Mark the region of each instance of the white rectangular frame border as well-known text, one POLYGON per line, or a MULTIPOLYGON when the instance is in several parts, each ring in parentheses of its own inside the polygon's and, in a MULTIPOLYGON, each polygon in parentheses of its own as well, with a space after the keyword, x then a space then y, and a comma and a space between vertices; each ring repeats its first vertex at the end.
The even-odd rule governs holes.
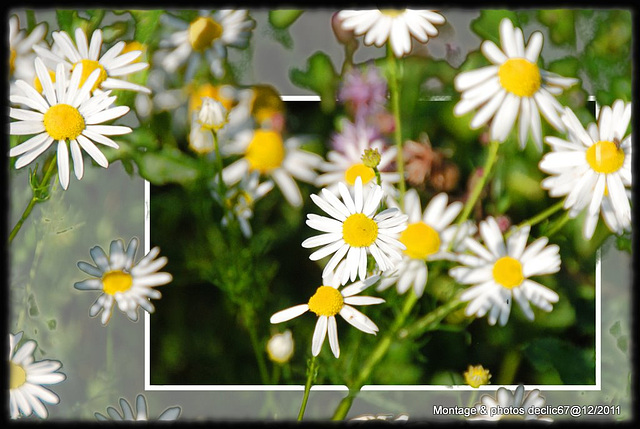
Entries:
MULTIPOLYGON (((304 391, 305 385, 150 385, 150 316, 149 312, 144 312, 144 391, 162 391, 167 392, 176 391, 304 391)), ((601 391, 601 307, 601 249, 598 249, 596 255, 595 280, 595 348, 596 352, 595 361, 595 384, 591 385, 524 385, 526 390, 538 389, 548 391, 601 391)), ((366 391, 494 391, 500 386, 493 385, 481 386, 477 389, 467 385, 414 385, 364 385, 361 390, 366 391)), ((150 183, 145 180, 144 193, 144 243, 145 255, 150 251, 150 183)), ((317 391, 324 391, 347 392, 348 388, 344 385, 313 385, 310 390, 317 391)), ((290 95, 284 95, 280 97, 284 101, 320 101, 320 96, 290 95)), ((450 101, 452 97, 444 96, 433 97, 428 101, 450 101)), ((503 387, 513 390, 518 385, 507 385, 503 387)), ((587 101, 595 101, 595 96, 589 96, 587 101)), ((597 117, 599 107, 596 102, 595 112, 597 117)))

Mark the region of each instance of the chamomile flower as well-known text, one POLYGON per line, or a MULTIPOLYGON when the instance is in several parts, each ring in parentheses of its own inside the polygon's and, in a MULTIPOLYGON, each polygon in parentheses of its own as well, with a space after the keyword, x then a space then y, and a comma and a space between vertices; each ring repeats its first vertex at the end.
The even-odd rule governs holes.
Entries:
POLYGON ((353 188, 353 197, 345 184, 340 181, 338 188, 342 201, 327 189, 321 189, 322 196, 312 194, 311 198, 316 205, 332 217, 307 214, 307 225, 324 233, 302 241, 302 246, 306 248, 323 246, 310 255, 310 259, 315 261, 334 254, 324 268, 323 274, 330 273, 344 258, 346 262, 345 268, 341 271, 340 282, 344 285, 350 278, 352 282, 358 277, 363 280, 367 274, 367 253, 371 254, 382 272, 394 267, 395 263, 401 259, 401 251, 407 248, 397 238, 406 227, 407 216, 403 214, 396 208, 389 208, 377 213, 384 193, 381 187, 372 183, 373 188, 365 198, 361 179, 358 175, 353 188))
POLYGON ((43 386, 60 383, 66 379, 65 374, 58 372, 62 365, 59 361, 49 359, 35 362, 34 353, 37 346, 36 342, 32 340, 26 341, 16 350, 17 345, 22 340, 23 332, 14 335, 9 333, 9 401, 11 418, 16 419, 22 416, 29 416, 34 414, 43 419, 48 417, 48 411, 44 404, 57 404, 61 401, 58 396, 43 386))
POLYGON ((478 414, 469 420, 489 420, 493 421, 518 419, 529 420, 537 420, 552 421, 547 417, 530 413, 531 410, 542 408, 546 402, 545 398, 540 394, 540 390, 535 389, 526 393, 523 385, 519 385, 513 393, 504 387, 498 388, 495 397, 488 395, 481 396, 481 402, 475 405, 478 414))
POLYGON ((199 63, 203 59, 208 62, 211 72, 215 77, 220 78, 224 75, 223 63, 227 55, 227 47, 231 46, 241 48, 246 46, 255 22, 249 16, 247 10, 219 10, 214 13, 202 12, 196 19, 189 23, 169 15, 163 17, 169 25, 179 29, 166 41, 161 43, 161 48, 173 49, 161 59, 162 66, 171 74, 181 66, 186 63, 185 81, 190 81, 199 63))
MULTIPOLYGON (((362 157, 366 149, 377 149, 381 157, 377 168, 380 173, 381 185, 388 199, 392 199, 397 193, 394 185, 400 181, 400 174, 392 170, 398 149, 394 146, 388 146, 381 138, 373 135, 363 123, 354 124, 346 120, 343 123, 343 129, 338 139, 342 142, 341 146, 342 150, 332 150, 327 153, 327 161, 323 161, 318 168, 322 173, 316 178, 316 185, 327 189, 337 195, 339 183, 344 182, 350 186, 354 185, 357 177, 361 178, 363 185, 376 182, 376 176, 373 168, 365 166, 362 157)), ((369 190, 369 186, 365 186, 365 193, 369 190)))
POLYGON ((512 233, 505 243, 503 236, 496 221, 492 216, 480 222, 479 232, 487 248, 469 236, 465 239, 468 248, 475 255, 461 254, 456 258, 464 265, 450 269, 449 274, 460 284, 474 284, 460 295, 460 301, 469 301, 464 314, 471 316, 482 317, 488 313, 488 323, 493 326, 497 320, 502 327, 508 322, 513 298, 517 302, 528 319, 533 321, 534 315, 530 303, 547 312, 552 310, 552 304, 559 300, 558 294, 550 289, 528 278, 532 276, 551 274, 559 271, 560 265, 559 247, 555 244, 547 246, 548 238, 542 237, 527 246, 530 227, 525 226, 512 233))
POLYGON ((454 115, 461 116, 479 107, 469 126, 473 129, 479 128, 490 120, 490 136, 492 140, 505 141, 518 118, 518 134, 520 146, 525 147, 530 130, 538 151, 542 151, 542 132, 540 118, 540 112, 553 127, 560 131, 565 130, 559 114, 563 106, 553 97, 579 81, 573 78, 566 78, 541 69, 537 64, 543 43, 543 35, 536 31, 530 37, 528 43, 525 47, 523 33, 520 28, 515 28, 510 20, 506 18, 501 21, 500 30, 501 50, 491 41, 485 40, 481 46, 481 52, 493 64, 476 70, 460 73, 454 80, 455 89, 462 92, 461 99, 454 108, 454 115))
POLYGON ((469 365, 466 372, 463 373, 464 377, 466 384, 467 384, 474 388, 477 388, 482 385, 486 385, 490 383, 489 381, 491 377, 490 370, 486 369, 481 365, 469 365))
POLYGON ((621 100, 616 100, 611 107, 603 106, 599 111, 598 124, 590 123, 585 130, 571 109, 566 108, 562 117, 568 131, 567 141, 550 135, 544 140, 551 146, 552 151, 544 155, 539 164, 540 169, 551 176, 541 182, 542 188, 547 189, 552 197, 566 196, 564 208, 569 210, 569 217, 574 218, 586 208, 587 212, 582 233, 587 240, 592 237, 600 214, 610 230, 617 234, 621 234, 631 226, 631 208, 627 191, 631 186, 632 133, 626 134, 631 118, 631 103, 625 103, 621 100))
POLYGON ((411 36, 422 43, 427 43, 429 37, 435 37, 438 33, 435 23, 439 25, 445 23, 445 18, 437 12, 430 10, 418 10, 406 9, 400 10, 392 9, 376 10, 342 10, 337 14, 343 29, 352 30, 356 36, 364 35, 364 44, 380 47, 385 43, 389 43, 396 57, 401 57, 409 53, 412 48, 411 36))
POLYGON ((422 296, 426 285, 428 276, 427 261, 446 259, 452 259, 453 255, 447 250, 451 241, 456 237, 456 246, 452 246, 454 251, 464 251, 464 238, 475 233, 475 226, 469 221, 460 226, 462 230, 456 235, 457 226, 450 223, 457 217, 464 205, 460 202, 454 202, 448 205, 448 197, 444 192, 433 197, 422 213, 419 195, 415 189, 411 189, 406 192, 404 199, 404 210, 408 217, 408 224, 406 229, 400 234, 399 241, 406 246, 401 260, 393 271, 384 276, 377 290, 384 290, 395 283, 399 294, 403 294, 412 287, 417 297, 422 296))
POLYGON ((101 55, 102 43, 103 43, 102 30, 98 29, 93 32, 89 43, 83 29, 77 28, 75 32, 75 43, 65 31, 52 32, 52 37, 54 41, 54 46, 51 50, 36 46, 33 47, 38 55, 51 70, 56 69, 58 64, 63 64, 66 71, 72 71, 82 64, 83 75, 80 82, 81 86, 94 71, 98 70, 99 74, 91 88, 92 92, 118 89, 138 91, 144 93, 151 93, 148 88, 128 81, 121 78, 147 68, 150 64, 137 60, 142 54, 142 50, 131 50, 123 52, 127 44, 121 40, 101 55))
POLYGON ((336 318, 338 314, 349 323, 361 331, 375 335, 379 329, 371 319, 356 309, 351 305, 368 305, 379 304, 385 301, 381 298, 366 296, 355 296, 380 280, 378 276, 373 276, 361 281, 358 281, 338 290, 340 284, 338 271, 323 275, 323 285, 318 288, 307 304, 302 304, 279 311, 271 316, 270 323, 275 324, 290 320, 308 311, 315 313, 318 317, 312 339, 312 353, 314 357, 319 354, 325 338, 328 333, 330 348, 337 359, 340 354, 336 318))
POLYGON ((57 141, 57 161, 59 180, 65 190, 69 184, 69 148, 71 152, 75 176, 79 180, 83 177, 84 167, 81 148, 85 151, 102 167, 108 167, 108 160, 93 142, 118 149, 118 145, 107 136, 127 134, 132 131, 130 127, 100 124, 121 117, 130 110, 125 106, 111 107, 116 97, 110 95, 110 91, 90 95, 91 90, 99 76, 99 71, 94 70, 80 87, 79 84, 84 73, 82 63, 75 68, 68 83, 64 66, 59 64, 56 71, 55 85, 40 58, 35 58, 35 71, 43 87, 44 96, 26 82, 19 80, 15 83, 24 95, 16 94, 10 96, 10 101, 32 109, 11 108, 8 115, 17 121, 10 123, 10 135, 36 135, 11 149, 9 156, 19 156, 14 167, 18 169, 30 163, 57 141))
POLYGON ((302 203, 302 196, 294 178, 312 184, 316 178, 315 170, 322 160, 321 156, 300 149, 301 140, 295 137, 289 138, 285 141, 281 133, 273 129, 240 130, 233 142, 222 147, 223 155, 241 154, 241 158, 224 168, 223 173, 223 180, 229 186, 236 184, 242 177, 255 170, 262 175, 270 177, 275 182, 288 202, 295 207, 300 207, 302 203))
MULTIPOLYGON (((130 403, 125 398, 120 398, 119 402, 121 407, 122 415, 115 407, 107 407, 107 413, 109 417, 103 415, 97 412, 94 415, 98 421, 147 421, 149 420, 146 397, 140 393, 136 398, 136 408, 135 413, 130 403)), ((166 408, 155 421, 173 421, 177 420, 182 411, 180 406, 166 408)))
POLYGON ((162 294, 153 287, 164 285, 172 281, 171 274, 157 271, 167 263, 167 257, 156 258, 160 250, 157 246, 150 250, 144 258, 134 264, 134 260, 138 245, 138 239, 134 237, 130 241, 125 252, 123 240, 112 240, 108 257, 100 246, 93 247, 90 251, 91 256, 96 266, 83 261, 78 262, 78 268, 93 277, 74 284, 74 288, 81 290, 93 290, 102 292, 90 309, 89 313, 90 317, 95 317, 102 311, 101 322, 104 326, 109 322, 115 302, 131 321, 138 321, 138 307, 142 307, 146 312, 153 313, 155 308, 149 299, 159 299, 162 294))
MULTIPOLYGON (((47 26, 45 23, 41 23, 32 29, 30 33, 25 30, 20 28, 19 18, 15 15, 12 15, 9 20, 9 75, 12 80, 23 80, 29 82, 33 81, 35 74, 33 64, 35 57, 35 53, 33 47, 42 43, 46 34, 47 26)), ((11 93, 15 93, 13 85, 11 93)))

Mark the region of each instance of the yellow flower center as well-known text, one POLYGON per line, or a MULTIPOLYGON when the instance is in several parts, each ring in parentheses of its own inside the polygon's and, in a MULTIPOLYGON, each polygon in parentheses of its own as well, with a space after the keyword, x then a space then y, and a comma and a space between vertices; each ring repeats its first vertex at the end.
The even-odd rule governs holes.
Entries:
POLYGON ((106 80, 108 76, 106 71, 102 65, 97 61, 87 59, 83 59, 72 67, 72 72, 77 64, 82 64, 82 73, 80 81, 79 86, 82 87, 88 78, 96 69, 100 71, 99 76, 91 90, 93 92, 106 80))
POLYGON ((393 18, 402 15, 405 11, 405 9, 400 10, 396 9, 380 9, 380 12, 385 15, 393 18))
POLYGON ((124 292, 130 289, 132 285, 133 281, 132 276, 129 274, 119 270, 106 272, 102 279, 103 287, 103 291, 108 294, 114 295, 119 292, 124 292))
POLYGON ((279 94, 271 85, 257 85, 253 87, 252 114, 258 123, 260 123, 271 118, 276 114, 284 111, 284 103, 281 99, 279 94))
POLYGON ((132 63, 140 62, 142 58, 144 55, 146 48, 144 45, 137 41, 133 41, 129 42, 126 42, 125 46, 122 51, 121 54, 123 54, 134 51, 140 51, 143 53, 135 59, 132 63))
POLYGON ((15 60, 17 55, 16 51, 12 48, 10 48, 10 75, 13 75, 15 68, 15 60))
POLYGON ((206 83, 191 90, 191 94, 189 98, 189 117, 191 117, 192 112, 199 110, 202 106, 202 99, 207 97, 219 101, 228 112, 233 108, 234 103, 233 99, 222 96, 220 89, 222 87, 206 83))
POLYGON ((223 33, 223 29, 221 25, 211 18, 207 17, 199 17, 190 24, 188 31, 188 38, 192 48, 196 51, 202 51, 211 46, 212 42, 220 37, 223 33))
POLYGON ((367 247, 374 243, 378 234, 378 225, 374 220, 361 213, 357 213, 349 216, 343 223, 343 238, 346 243, 353 247, 367 247))
POLYGON ((343 306, 344 302, 343 297, 337 289, 329 286, 320 286, 314 295, 309 299, 308 304, 310 310, 319 316, 333 316, 339 313, 343 306))
POLYGON ((499 259, 495 262, 493 269, 493 276, 495 281, 507 289, 511 289, 520 285, 524 279, 521 262, 511 257, 506 256, 499 259))
POLYGON ((500 67, 498 73, 500 83, 504 89, 520 97, 531 97, 537 92, 541 84, 541 77, 539 69, 537 65, 523 58, 512 58, 504 62, 500 67))
POLYGON ((276 168, 280 167, 285 156, 285 150, 281 135, 273 130, 255 130, 254 136, 247 149, 245 157, 248 160, 251 170, 257 170, 262 173, 266 173, 276 168))
POLYGON ((465 382, 473 388, 477 388, 482 385, 486 385, 491 377, 490 370, 484 369, 482 365, 473 366, 469 365, 468 370, 464 374, 465 382))
POLYGON ((439 251, 441 243, 439 233, 430 226, 421 221, 420 222, 409 224, 406 229, 402 232, 399 240, 406 246, 404 253, 410 257, 416 259, 425 259, 429 256, 439 251))
POLYGON ((67 104, 57 104, 48 109, 44 116, 43 122, 47 133, 56 140, 73 140, 77 138, 85 128, 85 122, 83 117, 77 109, 67 104))
MULTIPOLYGON (((34 87, 39 93, 43 93, 43 88, 42 84, 36 74, 34 81, 34 87)), ((47 70, 51 79, 52 83, 55 83, 55 72, 51 70, 47 70)))
POLYGON ((586 160, 594 171, 607 174, 617 172, 622 166, 625 159, 625 155, 622 149, 617 146, 614 142, 608 141, 598 141, 587 149, 586 154, 586 160))
POLYGON ((366 166, 362 163, 358 163, 351 166, 345 172, 345 180, 348 184, 353 186, 358 176, 361 177, 362 183, 364 185, 371 181, 375 176, 375 171, 371 168, 366 166))
POLYGON ((27 377, 26 378, 26 373, 22 366, 18 365, 13 362, 9 362, 10 364, 10 390, 18 388, 23 385, 26 381, 27 377))

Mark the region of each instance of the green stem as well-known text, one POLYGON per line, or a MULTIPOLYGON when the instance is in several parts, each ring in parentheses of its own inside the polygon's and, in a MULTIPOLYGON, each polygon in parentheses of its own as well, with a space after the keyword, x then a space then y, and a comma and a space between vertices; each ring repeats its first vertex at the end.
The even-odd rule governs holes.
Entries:
POLYGON ((355 398, 364 384, 369 378, 374 368, 377 364, 384 356, 390 347, 396 337, 397 333, 404 324, 409 314, 417 302, 418 298, 411 288, 401 311, 397 316, 392 325, 385 335, 381 338, 376 347, 364 363, 357 377, 349 387, 349 393, 339 404, 334 413, 332 420, 342 420, 347 414, 355 398))
POLYGON ((316 360, 316 356, 312 356, 308 364, 307 371, 307 379, 305 385, 305 389, 303 398, 297 419, 298 421, 302 421, 305 411, 308 400, 311 387, 315 380, 317 374, 317 370, 318 366, 316 360))
POLYGON ((545 210, 527 220, 522 222, 516 226, 516 228, 508 230, 504 237, 507 238, 515 231, 527 225, 532 226, 537 224, 548 218, 550 216, 558 211, 562 208, 564 204, 564 200, 558 202, 545 210))
POLYGON ((435 329, 446 316, 464 306, 465 302, 460 301, 458 297, 455 297, 448 302, 428 313, 408 327, 400 331, 398 335, 401 338, 409 338, 414 337, 428 331, 435 329))
POLYGON ((461 214, 456 223, 458 225, 454 237, 449 243, 446 251, 450 251, 457 238, 459 232, 461 228, 459 226, 467 220, 481 193, 494 165, 496 160, 500 142, 496 141, 491 141, 488 153, 483 166, 482 174, 471 191, 469 196, 466 201, 461 214))
POLYGON ((566 211, 563 216, 556 220, 549 230, 544 233, 545 237, 550 237, 556 233, 570 220, 569 213, 570 212, 566 211))
POLYGON ((251 310, 244 308, 242 310, 245 314, 245 324, 247 329, 249 333, 250 339, 254 353, 255 354, 261 379, 263 384, 269 384, 269 378, 267 368, 257 335, 253 321, 253 316, 250 314, 251 310))
MULTIPOLYGON (((218 172, 218 190, 221 200, 221 201, 225 201, 226 195, 226 185, 223 180, 223 166, 221 152, 220 152, 218 140, 216 132, 212 131, 214 142, 216 158, 216 164, 218 172)), ((224 209, 224 203, 223 206, 224 209)))
POLYGON ((57 155, 54 154, 42 179, 38 185, 37 190, 33 189, 33 194, 31 199, 19 220, 10 233, 8 240, 9 244, 11 243, 21 228, 33 209, 36 203, 44 201, 38 193, 43 187, 49 187, 49 182, 57 166, 56 159, 57 155))
POLYGON ((389 65, 389 85, 391 102, 395 125, 394 130, 394 139, 397 150, 396 160, 397 168, 400 177, 399 186, 399 190, 400 194, 399 199, 402 209, 403 207, 403 201, 406 188, 404 174, 404 168, 403 147, 400 108, 400 95, 398 79, 397 62, 392 50, 389 44, 387 44, 387 61, 389 65))

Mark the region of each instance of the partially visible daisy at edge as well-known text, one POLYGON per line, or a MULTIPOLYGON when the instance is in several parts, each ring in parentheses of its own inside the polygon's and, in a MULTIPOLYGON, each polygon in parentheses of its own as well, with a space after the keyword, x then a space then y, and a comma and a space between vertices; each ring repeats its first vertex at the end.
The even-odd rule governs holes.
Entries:
POLYGON ((375 9, 371 10, 341 10, 337 16, 343 29, 352 30, 356 36, 364 35, 364 44, 380 47, 388 41, 395 56, 401 57, 409 53, 412 49, 412 37, 422 43, 427 43, 430 37, 437 37, 438 31, 435 25, 444 24, 445 18, 440 14, 432 10, 394 9, 375 9))
MULTIPOLYGON (((148 421, 149 419, 146 397, 140 393, 136 398, 136 406, 135 413, 130 403, 125 398, 120 398, 119 403, 121 408, 122 414, 115 408, 111 406, 107 407, 107 413, 109 417, 105 416, 98 412, 94 413, 96 420, 101 421, 148 421)), ((177 406, 166 408, 156 419, 151 420, 164 421, 173 421, 177 420, 181 413, 181 407, 177 406)))
POLYGON ((530 131, 538 151, 542 151, 542 133, 540 112, 557 131, 564 131, 564 126, 559 116, 562 106, 554 97, 560 94, 579 80, 574 78, 566 78, 540 68, 537 64, 543 44, 543 34, 538 31, 534 32, 525 47, 523 33, 520 28, 515 28, 507 17, 500 22, 500 37, 502 50, 491 41, 485 40, 481 46, 481 51, 492 65, 458 74, 453 81, 457 91, 461 92, 461 99, 454 107, 454 115, 461 116, 478 109, 470 124, 471 129, 477 129, 490 121, 490 139, 501 142, 506 140, 518 117, 518 136, 520 147, 525 148, 530 131))
POLYGON ((256 171, 262 175, 270 177, 278 186, 286 200, 294 207, 300 207, 303 201, 299 187, 294 179, 309 183, 314 183, 316 179, 316 170, 322 160, 319 155, 300 149, 303 139, 296 137, 290 137, 285 140, 280 132, 270 129, 248 129, 238 132, 233 141, 221 147, 224 156, 241 155, 241 158, 235 161, 223 169, 223 179, 227 186, 232 186, 239 182, 241 178, 251 172, 256 171))
MULTIPOLYGON (((20 29, 20 24, 18 16, 12 15, 9 20, 9 76, 11 81, 18 80, 23 80, 27 82, 32 82, 35 76, 35 71, 33 65, 36 55, 33 46, 43 44, 47 29, 47 23, 41 23, 34 27, 29 33, 24 29, 20 29)), ((17 89, 12 82, 10 92, 12 95, 17 89)))
POLYGON ((118 239, 111 242, 108 256, 100 246, 93 247, 89 252, 96 266, 83 261, 78 262, 78 268, 93 277, 74 284, 74 289, 101 292, 89 311, 90 317, 95 317, 102 312, 101 322, 104 326, 110 321, 114 304, 132 321, 138 321, 138 306, 149 313, 153 313, 155 308, 149 299, 161 299, 161 293, 155 287, 164 285, 172 281, 171 274, 164 272, 157 272, 169 262, 166 257, 156 258, 161 250, 157 247, 153 247, 139 262, 134 263, 139 241, 135 236, 130 241, 125 251, 123 240, 118 239))
POLYGON ((466 249, 465 238, 476 233, 476 228, 472 221, 468 221, 460 225, 460 231, 455 235, 459 225, 450 225, 462 209, 463 204, 458 201, 448 204, 448 197, 446 193, 439 193, 431 199, 423 212, 421 206, 419 195, 415 189, 409 189, 404 196, 404 212, 408 217, 408 227, 400 234, 399 241, 406 246, 402 259, 390 273, 384 275, 377 290, 381 292, 395 283, 399 294, 403 294, 412 287, 417 297, 422 296, 428 279, 427 261, 447 259, 452 260, 456 258, 447 248, 455 236, 456 243, 451 247, 454 252, 461 252, 466 249))
POLYGON ((206 60, 209 65, 211 73, 218 78, 224 77, 224 66, 223 62, 227 56, 227 47, 231 46, 241 48, 247 45, 251 32, 255 25, 255 21, 249 17, 247 10, 219 10, 214 13, 202 11, 196 19, 189 23, 176 17, 166 14, 162 18, 168 25, 178 29, 165 41, 161 42, 160 47, 170 50, 169 52, 159 52, 162 56, 160 60, 162 65, 169 73, 173 73, 186 62, 185 81, 190 81, 202 59, 206 60))
POLYGON ((407 217, 396 208, 388 208, 378 213, 384 193, 381 186, 370 184, 373 188, 365 195, 361 178, 358 176, 353 187, 353 197, 345 184, 340 181, 338 188, 342 201, 335 195, 326 189, 321 190, 321 195, 311 194, 311 200, 331 217, 308 214, 306 224, 312 228, 321 231, 322 234, 308 238, 301 243, 304 248, 321 247, 309 256, 314 262, 332 254, 322 273, 329 273, 344 259, 346 264, 340 275, 340 282, 344 285, 349 279, 353 281, 358 277, 363 280, 367 275, 367 257, 369 253, 373 256, 381 272, 392 269, 401 258, 401 251, 407 247, 397 239, 399 235, 406 228, 407 217))
POLYGON ((464 265, 449 269, 449 274, 457 283, 474 285, 461 292, 460 301, 470 301, 465 310, 467 316, 483 317, 488 314, 488 323, 493 326, 497 321, 502 326, 506 325, 510 315, 512 301, 517 302, 528 320, 534 320, 534 313, 529 303, 547 312, 552 311, 552 304, 559 300, 558 293, 530 279, 528 277, 557 273, 560 268, 559 246, 555 244, 548 245, 548 237, 541 237, 527 246, 530 229, 528 225, 516 230, 505 240, 496 220, 491 216, 479 223, 479 229, 484 245, 469 236, 465 240, 467 247, 474 254, 459 254, 457 260, 464 265))
POLYGON ((69 72, 81 65, 83 70, 81 85, 94 71, 99 70, 98 77, 92 86, 91 91, 96 92, 119 89, 136 91, 143 93, 151 93, 147 87, 122 79, 128 75, 146 69, 150 64, 138 60, 142 54, 141 50, 130 50, 125 52, 126 42, 120 40, 103 54, 101 54, 103 40, 101 28, 96 30, 92 33, 89 43, 83 28, 75 28, 75 43, 65 31, 52 32, 52 37, 55 45, 50 49, 34 46, 34 49, 47 67, 52 70, 57 68, 57 64, 64 64, 65 71, 69 72))
POLYGON ((519 385, 513 393, 504 387, 498 387, 495 397, 488 395, 482 395, 480 403, 476 404, 477 415, 469 418, 469 420, 488 420, 492 421, 520 419, 525 420, 537 420, 551 422, 551 418, 544 416, 530 413, 531 410, 540 409, 545 405, 546 401, 544 397, 540 394, 540 389, 535 389, 525 393, 524 385, 519 385), (514 414, 514 410, 524 410, 524 414, 514 414), (502 412, 498 411, 505 410, 502 412))
POLYGON ((66 375, 58 371, 63 366, 59 361, 46 359, 48 360, 35 361, 34 354, 37 344, 34 340, 25 341, 20 347, 15 350, 23 335, 23 331, 15 335, 9 333, 9 406, 11 419, 29 416, 33 414, 43 419, 48 418, 48 411, 44 404, 58 404, 60 400, 59 396, 43 386, 60 383, 66 379, 66 375))
POLYGON ((618 235, 631 229, 631 214, 630 197, 627 192, 632 186, 632 133, 626 134, 631 118, 631 104, 617 99, 611 107, 605 105, 599 110, 598 125, 591 123, 585 129, 571 109, 566 108, 561 120, 566 124, 568 132, 567 141, 551 135, 544 140, 551 146, 552 151, 544 155, 539 164, 540 170, 551 175, 541 182, 541 187, 549 191, 551 197, 566 196, 563 207, 568 210, 569 217, 574 218, 586 208, 586 216, 583 227, 583 235, 588 241, 593 236, 600 214, 610 230, 618 235))
POLYGON ((308 311, 315 313, 318 317, 312 339, 312 355, 317 356, 320 352, 325 339, 328 335, 331 350, 335 357, 339 359, 340 353, 336 318, 338 314, 346 321, 363 332, 376 335, 378 328, 372 320, 351 305, 372 305, 386 302, 382 298, 366 296, 358 296, 358 294, 374 284, 379 280, 379 276, 372 276, 366 279, 352 283, 339 291, 341 266, 336 271, 323 274, 323 283, 309 300, 307 304, 301 304, 279 311, 271 316, 270 323, 275 324, 284 322, 299 316, 308 311))
POLYGON ((10 107, 9 116, 17 121, 10 123, 10 135, 36 135, 9 150, 9 157, 19 156, 15 164, 17 170, 30 163, 57 141, 57 161, 59 180, 65 190, 69 184, 69 151, 70 151, 76 178, 80 180, 85 172, 81 148, 85 151, 102 167, 106 168, 109 164, 107 159, 94 142, 116 149, 120 146, 107 136, 122 135, 132 132, 131 127, 100 124, 124 116, 130 109, 126 106, 111 107, 116 97, 110 95, 110 91, 90 95, 91 89, 98 78, 99 72, 95 69, 80 87, 79 84, 84 73, 82 64, 75 68, 68 83, 63 65, 59 64, 56 70, 56 79, 54 84, 40 57, 34 60, 36 73, 43 87, 44 96, 31 86, 22 80, 16 81, 16 86, 20 88, 21 94, 10 95, 10 101, 27 107, 32 110, 10 107))

